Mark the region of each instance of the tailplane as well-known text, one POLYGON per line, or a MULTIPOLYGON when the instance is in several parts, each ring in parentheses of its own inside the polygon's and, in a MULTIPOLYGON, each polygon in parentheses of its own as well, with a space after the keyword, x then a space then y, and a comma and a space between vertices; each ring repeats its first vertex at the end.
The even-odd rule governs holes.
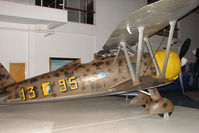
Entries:
POLYGON ((15 83, 15 81, 8 72, 2 64, 0 62, 0 93, 4 93, 4 89, 2 89, 9 85, 15 83))

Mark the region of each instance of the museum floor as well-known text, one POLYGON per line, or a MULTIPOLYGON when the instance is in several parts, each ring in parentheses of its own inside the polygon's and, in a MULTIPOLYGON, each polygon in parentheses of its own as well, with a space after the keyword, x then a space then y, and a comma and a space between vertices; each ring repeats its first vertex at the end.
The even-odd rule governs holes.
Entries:
POLYGON ((0 133, 133 133, 189 133, 198 133, 199 129, 199 110, 196 108, 190 108, 179 106, 175 106, 175 110, 171 116, 169 120, 165 120, 157 115, 146 115, 142 114, 143 107, 137 106, 130 106, 124 97, 110 96, 112 97, 101 97, 97 98, 76 100, 70 101, 66 101, 46 103, 23 104, 17 105, 0 105, 0 133))

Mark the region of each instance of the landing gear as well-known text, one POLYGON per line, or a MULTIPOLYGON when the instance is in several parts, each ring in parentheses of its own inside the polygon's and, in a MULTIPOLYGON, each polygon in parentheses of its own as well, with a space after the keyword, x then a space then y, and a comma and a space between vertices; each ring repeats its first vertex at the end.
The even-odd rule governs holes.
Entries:
POLYGON ((139 92, 137 97, 133 98, 130 103, 130 104, 137 105, 146 105, 146 107, 144 109, 143 113, 148 114, 157 114, 161 116, 165 119, 169 119, 169 117, 172 113, 174 109, 173 103, 168 99, 166 98, 161 97, 157 89, 158 88, 154 88, 152 89, 148 89, 150 97, 149 95, 148 97, 148 95, 141 92, 139 92))
POLYGON ((157 100, 153 100, 151 103, 147 104, 145 108, 144 109, 144 113, 157 114, 162 114, 166 113, 173 112, 174 108, 174 107, 171 101, 166 98, 162 98, 161 96, 161 98, 157 100))
POLYGON ((130 102, 130 104, 134 105, 138 105, 145 106, 145 105, 150 103, 151 101, 151 100, 150 96, 143 93, 139 91, 137 92, 138 96, 134 97, 130 102))

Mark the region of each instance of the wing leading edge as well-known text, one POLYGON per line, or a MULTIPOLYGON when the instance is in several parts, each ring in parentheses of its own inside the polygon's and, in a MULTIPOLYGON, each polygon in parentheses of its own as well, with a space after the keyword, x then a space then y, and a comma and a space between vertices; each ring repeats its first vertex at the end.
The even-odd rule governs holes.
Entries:
POLYGON ((144 37, 148 37, 152 35, 166 27, 166 26, 170 24, 168 23, 173 20, 178 20, 189 13, 199 5, 199 0, 161 0, 159 1, 154 3, 146 6, 134 12, 119 24, 108 39, 103 47, 103 49, 113 49, 117 48, 120 43, 120 42, 124 42, 128 45, 133 45, 137 43, 138 41, 139 32, 138 31, 138 27, 142 27, 141 26, 145 27, 144 33, 144 37))

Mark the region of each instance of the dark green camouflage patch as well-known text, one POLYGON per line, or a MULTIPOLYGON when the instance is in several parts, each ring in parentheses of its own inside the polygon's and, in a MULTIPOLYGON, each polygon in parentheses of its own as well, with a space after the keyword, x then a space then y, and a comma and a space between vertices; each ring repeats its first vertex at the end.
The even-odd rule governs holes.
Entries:
POLYGON ((116 78, 114 78, 113 81, 116 82, 119 80, 116 78))
POLYGON ((110 69, 108 69, 109 74, 110 73, 112 73, 114 72, 110 69))
POLYGON ((0 74, 0 79, 1 81, 4 77, 5 79, 5 74, 0 74))
POLYGON ((8 74, 6 77, 7 81, 10 77, 8 74))
POLYGON ((122 70, 120 69, 118 69, 118 74, 121 74, 122 72, 122 70))
POLYGON ((15 99, 20 98, 18 93, 15 93, 15 98, 17 98, 15 99))
POLYGON ((97 90, 101 88, 101 85, 98 83, 96 83, 96 88, 97 90))
POLYGON ((74 69, 77 70, 80 68, 85 68, 85 66, 83 65, 79 65, 74 69))
POLYGON ((51 83, 53 84, 49 84, 51 85, 51 89, 53 89, 55 86, 55 82, 51 83))
POLYGON ((98 74, 96 73, 98 72, 93 72, 94 75, 98 74))
POLYGON ((65 71, 64 75, 65 75, 66 78, 70 73, 66 71, 65 71))
POLYGON ((103 64, 105 63, 103 62, 99 62, 91 64, 97 68, 95 69, 101 69, 99 67, 103 64))
POLYGON ((76 63, 71 66, 75 67, 79 65, 79 64, 80 63, 76 63))
POLYGON ((110 61, 106 61, 106 65, 109 66, 110 65, 110 61))
POLYGON ((16 86, 15 88, 14 86, 14 89, 18 89, 19 87, 20 86, 16 86))
POLYGON ((161 108, 162 108, 166 109, 168 106, 168 104, 166 103, 164 103, 161 108))
POLYGON ((118 63, 118 66, 121 67, 123 63, 124 62, 120 59, 118 63))
POLYGON ((38 81, 38 78, 34 78, 30 79, 30 82, 33 83, 38 81))
POLYGON ((86 86, 84 84, 81 89, 84 90, 86 90, 86 86))
POLYGON ((60 72, 63 72, 64 70, 65 69, 60 69, 60 72))
POLYGON ((52 96, 55 97, 57 96, 56 93, 52 93, 52 96))
POLYGON ((95 83, 91 83, 90 87, 92 90, 95 89, 95 83))
POLYGON ((86 72, 89 72, 90 70, 91 69, 86 69, 86 72))
POLYGON ((122 79, 126 79, 126 77, 122 76, 122 79))
POLYGON ((85 77, 89 76, 85 73, 82 75, 85 77))
POLYGON ((104 89, 106 87, 106 83, 104 83, 104 89))
POLYGON ((59 77, 61 75, 58 73, 54 73, 54 77, 59 77))

